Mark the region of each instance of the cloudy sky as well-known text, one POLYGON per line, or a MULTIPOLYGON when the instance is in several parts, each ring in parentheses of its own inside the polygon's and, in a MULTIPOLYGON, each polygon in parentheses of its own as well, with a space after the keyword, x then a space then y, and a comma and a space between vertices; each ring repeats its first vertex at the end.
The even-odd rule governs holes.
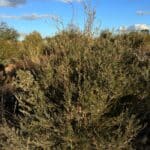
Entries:
MULTIPOLYGON (((75 23, 82 28, 84 24, 85 17, 82 5, 82 0, 0 0, 0 22, 2 21, 6 22, 11 26, 18 30, 21 33, 27 33, 31 32, 35 30, 39 31, 43 36, 54 34, 57 30, 56 26, 55 21, 59 22, 63 21, 64 26, 69 23, 72 17, 74 17, 75 23), (74 9, 74 16, 73 14, 74 9)), ((96 23, 103 29, 109 28, 112 29, 117 29, 122 26, 129 27, 140 26, 144 27, 145 26, 149 26, 150 22, 150 0, 92 0, 92 4, 95 8, 97 12, 96 16, 97 20, 96 23)))

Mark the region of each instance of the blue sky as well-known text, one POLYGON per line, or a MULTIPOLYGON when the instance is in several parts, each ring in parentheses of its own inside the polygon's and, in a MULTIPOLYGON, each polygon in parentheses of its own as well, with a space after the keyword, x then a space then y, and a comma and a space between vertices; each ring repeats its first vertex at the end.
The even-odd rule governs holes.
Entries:
MULTIPOLYGON (((58 17, 63 21, 64 25, 68 24, 71 20, 72 16, 72 5, 74 9, 74 19, 76 24, 82 28, 84 24, 85 17, 84 12, 82 5, 82 0, 71 0, 72 4, 65 2, 68 0, 0 0, 0 21, 6 22, 11 26, 18 30, 19 32, 24 34, 29 33, 35 30, 39 31, 43 36, 54 35, 57 30, 56 25, 54 20, 58 17)), ((107 28, 112 29, 117 29, 121 26, 131 27, 137 24, 144 24, 149 26, 150 22, 150 0, 92 0, 92 5, 96 10, 96 24, 101 27, 102 30, 107 28)))

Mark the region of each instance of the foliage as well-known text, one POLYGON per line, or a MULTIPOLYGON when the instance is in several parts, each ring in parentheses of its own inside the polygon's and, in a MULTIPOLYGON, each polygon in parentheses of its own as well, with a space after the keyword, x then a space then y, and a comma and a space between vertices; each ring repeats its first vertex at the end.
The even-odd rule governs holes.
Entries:
MULTIPOLYGON (((16 120, 16 124, 12 124, 4 114, 2 124, 0 128, 0 145, 2 149, 65 149, 100 149, 104 150, 108 149, 112 150, 135 149, 138 145, 136 140, 143 127, 149 127, 150 97, 149 92, 150 86, 149 82, 150 78, 149 74, 150 70, 148 57, 145 53, 141 53, 145 45, 145 35, 137 33, 124 34, 120 35, 116 35, 108 31, 104 31, 97 37, 90 36, 78 30, 67 29, 61 32, 52 37, 42 39, 39 33, 32 33, 26 37, 22 44, 24 49, 31 53, 22 53, 27 57, 23 58, 25 63, 32 67, 25 67, 17 68, 16 76, 9 83, 14 88, 11 91, 11 97, 7 98, 4 96, 5 84, 1 86, 1 105, 1 112, 5 112, 10 114, 10 109, 15 110, 13 115, 16 120), (17 104, 11 105, 12 96, 17 104), (40 61, 34 61, 36 52, 36 58, 40 61)), ((148 144, 148 140, 140 145, 148 144)))
POLYGON ((39 61, 38 57, 39 57, 42 51, 44 44, 44 43, 40 34, 41 33, 39 33, 35 31, 26 36, 22 43, 22 55, 29 57, 33 62, 37 62, 39 61))
POLYGON ((6 63, 6 59, 8 62, 8 60, 18 57, 20 54, 19 53, 17 40, 19 36, 18 32, 14 29, 9 27, 6 23, 2 22, 1 24, 0 22, 0 63, 6 63))
POLYGON ((6 23, 2 22, 0 24, 0 40, 11 40, 16 41, 17 40, 19 36, 18 32, 14 29, 9 27, 8 26, 6 23))

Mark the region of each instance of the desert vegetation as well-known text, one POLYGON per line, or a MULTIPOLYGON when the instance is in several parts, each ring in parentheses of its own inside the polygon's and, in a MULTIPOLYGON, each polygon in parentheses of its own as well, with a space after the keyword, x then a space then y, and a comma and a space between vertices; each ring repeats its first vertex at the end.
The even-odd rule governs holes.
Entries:
POLYGON ((50 149, 75 150, 130 150, 134 149, 141 150, 150 149, 150 83, 150 46, 150 35, 143 32, 135 32, 120 34, 116 34, 108 30, 102 31, 96 37, 91 33, 91 26, 93 17, 87 19, 85 31, 81 31, 79 28, 71 27, 67 27, 54 36, 44 38, 36 31, 26 36, 23 41, 19 41, 17 31, 11 28, 4 23, 0 23, 0 117, 0 149, 5 150, 52 150, 50 149))

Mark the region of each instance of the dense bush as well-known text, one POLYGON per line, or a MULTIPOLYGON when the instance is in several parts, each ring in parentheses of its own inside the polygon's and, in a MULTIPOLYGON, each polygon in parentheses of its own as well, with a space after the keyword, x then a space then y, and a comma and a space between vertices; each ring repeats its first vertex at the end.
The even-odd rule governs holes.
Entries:
POLYGON ((150 86, 149 82, 150 78, 149 73, 150 69, 148 56, 141 55, 142 48, 144 47, 144 34, 135 33, 120 35, 115 35, 108 31, 101 33, 99 37, 93 37, 81 32, 78 30, 65 30, 52 37, 42 40, 40 36, 36 33, 29 35, 22 44, 32 52, 24 58, 24 68, 18 68, 15 77, 9 83, 1 85, 1 114, 0 140, 0 147, 4 149, 84 149, 111 150, 136 149, 137 146, 143 150, 150 139, 148 139, 142 143, 142 135, 140 136, 141 131, 149 127, 150 123, 149 119, 150 103, 150 97, 149 92, 150 86), (39 61, 34 61, 33 57, 31 57, 35 50, 41 50, 36 57, 39 61), (3 92, 8 92, 6 87, 11 85, 13 89, 9 89, 9 97, 3 92), (8 117, 8 113, 12 115, 14 122, 8 117), (35 64, 31 67, 26 67, 27 64, 35 64), (37 40, 43 44, 34 44, 37 40), (12 106, 11 101, 15 101, 12 106))
POLYGON ((17 41, 19 36, 18 32, 12 28, 11 29, 8 25, 7 27, 7 24, 2 22, 1 24, 0 22, 0 63, 6 63, 7 60, 7 62, 11 59, 15 58, 19 56, 19 50, 17 41))

